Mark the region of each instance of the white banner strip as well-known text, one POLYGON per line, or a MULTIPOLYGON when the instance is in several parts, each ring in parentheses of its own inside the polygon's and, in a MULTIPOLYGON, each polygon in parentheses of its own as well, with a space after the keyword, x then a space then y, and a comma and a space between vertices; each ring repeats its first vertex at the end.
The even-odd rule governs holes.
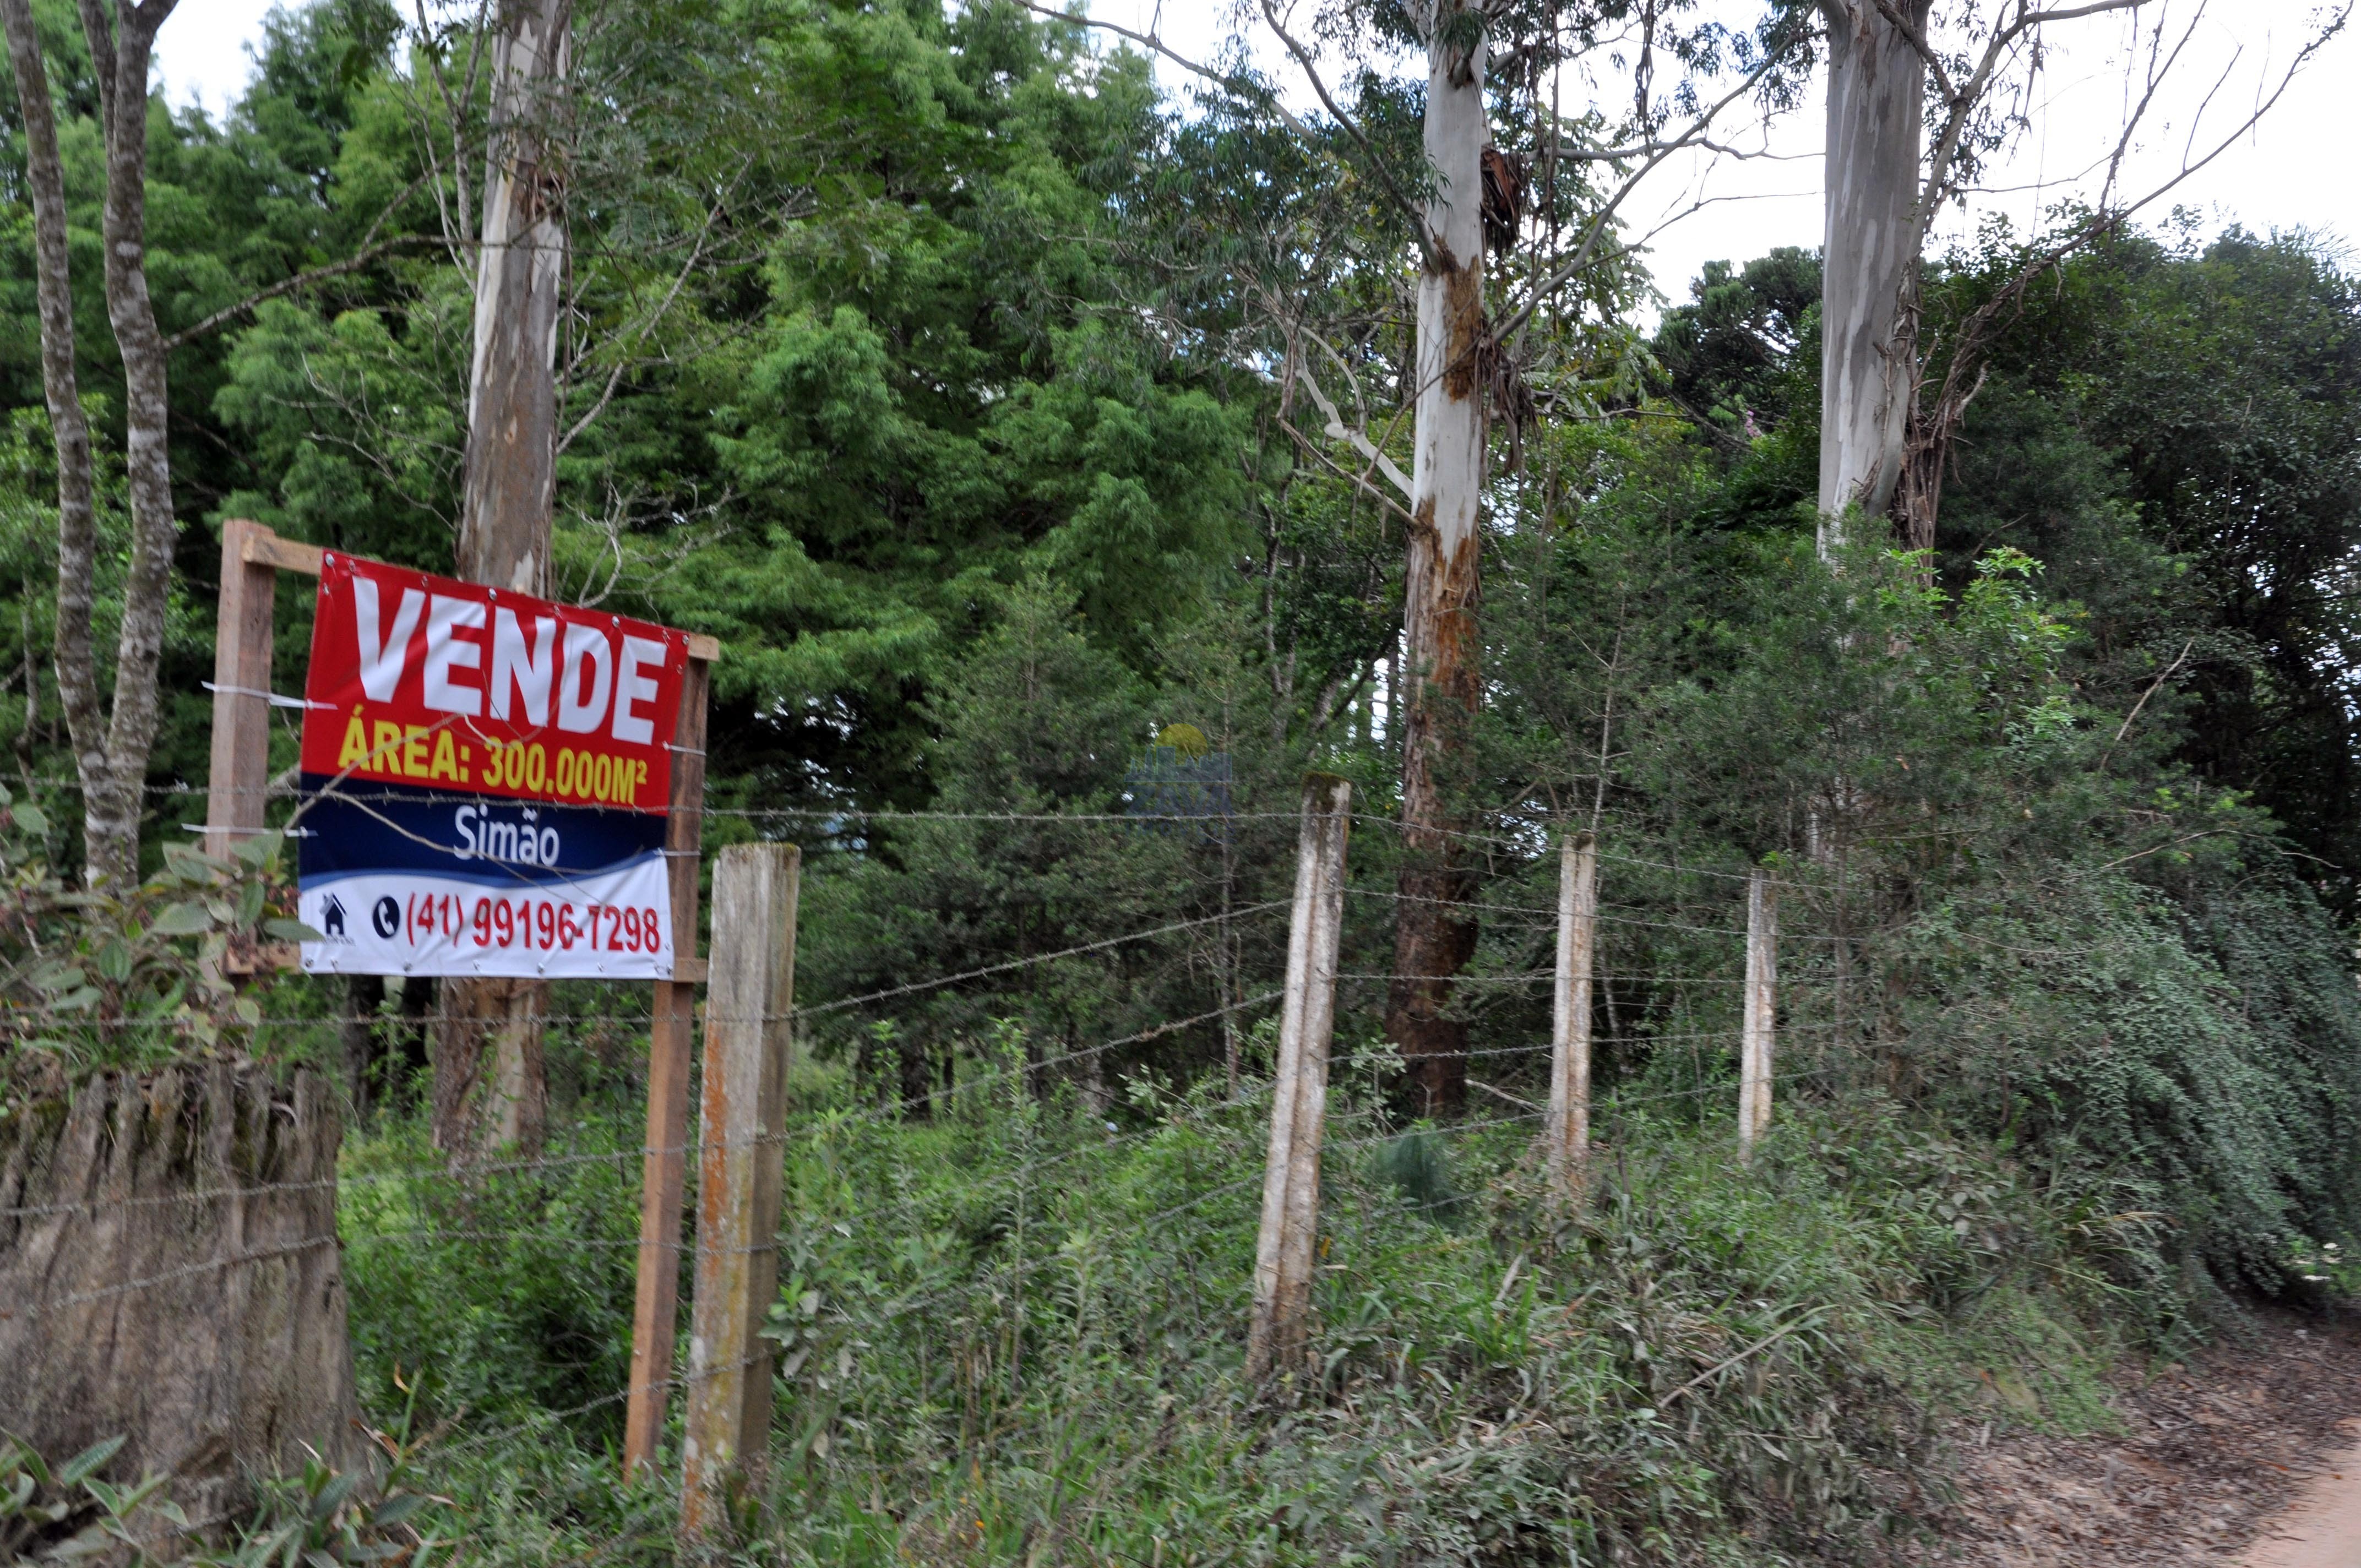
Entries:
POLYGON ((358 873, 319 880, 300 893, 300 918, 326 938, 302 945, 302 968, 310 973, 424 974, 489 977, 664 980, 674 973, 674 949, 668 876, 663 856, 651 854, 609 872, 544 883, 507 884, 404 872, 358 873))

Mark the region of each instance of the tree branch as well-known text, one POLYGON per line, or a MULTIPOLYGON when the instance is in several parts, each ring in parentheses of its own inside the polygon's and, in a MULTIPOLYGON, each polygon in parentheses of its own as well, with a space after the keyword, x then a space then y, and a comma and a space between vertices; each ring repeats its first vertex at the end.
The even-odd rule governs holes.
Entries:
POLYGON ((2147 703, 2186 661, 2195 642, 2191 636, 2176 658, 2146 690, 2128 714, 2099 762, 2098 770, 2103 770, 2116 747, 2123 740, 2147 703))
POLYGON ((1422 262, 1432 268, 1437 257, 1436 244, 1427 225, 1422 210, 1411 203, 1396 183, 1382 159, 1378 157, 1359 126, 1341 108, 1331 94, 1309 51, 1289 32, 1279 18, 1273 0, 1260 0, 1266 22, 1297 62, 1332 117, 1359 148, 1396 207, 1411 224, 1420 247, 1422 262))
MULTIPOLYGON (((724 203, 718 201, 708 213, 687 258, 673 280, 662 303, 645 319, 631 345, 634 352, 663 318, 669 314, 685 284, 705 252, 706 245, 720 217, 724 203)), ((610 401, 630 362, 629 352, 619 355, 599 396, 589 410, 565 432, 556 444, 555 451, 562 455, 599 416, 610 401)), ((751 162, 751 157, 741 163, 740 178, 751 162)), ((730 187, 734 190, 738 181, 733 178, 730 187)))
POLYGON ((380 257, 396 250, 423 246, 440 246, 442 239, 433 236, 398 236, 369 246, 344 260, 307 269, 252 293, 237 302, 216 311, 162 341, 162 348, 166 354, 185 345, 265 302, 299 291, 317 282, 362 270, 380 257))
POLYGON ((1657 145, 1643 164, 1628 177, 1589 221, 1575 254, 1533 288, 1528 299, 1499 324, 1494 336, 1499 340, 1521 336, 1541 302, 1590 264, 1598 243, 1615 214, 1641 182, 1674 153, 1699 143, 1719 114, 1751 93, 1809 35, 1801 31, 1768 52, 1758 67, 1728 93, 1700 112, 1682 136, 1657 145))
POLYGON ((1413 521, 1411 513, 1386 490, 1369 480, 1365 473, 1356 474, 1336 462, 1319 444, 1313 442, 1290 421, 1282 417, 1279 424, 1303 450, 1336 477, 1345 481, 1377 502, 1379 507, 1400 518, 1406 523, 1413 521))
MULTIPOLYGON (((1294 372, 1324 417, 1324 433, 1351 446, 1367 461, 1371 469, 1379 473, 1399 488, 1405 501, 1412 497, 1411 481, 1382 450, 1370 440, 1364 430, 1345 424, 1337 409, 1320 388, 1307 365, 1297 356, 1294 372)), ((1312 334, 1324 352, 1343 367, 1341 357, 1325 342, 1312 334)))
POLYGON ((1109 32, 1139 44, 1195 75, 1263 104, 1306 141, 1316 140, 1311 128, 1284 105, 1272 92, 1249 78, 1225 72, 1181 56, 1154 33, 1144 33, 1115 23, 1064 13, 1035 0, 1014 0, 1019 6, 1044 17, 1088 28, 1109 32))

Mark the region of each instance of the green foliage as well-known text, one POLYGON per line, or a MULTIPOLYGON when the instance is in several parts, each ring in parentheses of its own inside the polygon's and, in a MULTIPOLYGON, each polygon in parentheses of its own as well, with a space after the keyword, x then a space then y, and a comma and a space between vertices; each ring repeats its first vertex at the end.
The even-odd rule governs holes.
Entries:
POLYGON ((385 1563, 422 1568, 446 1558, 435 1533, 421 1533, 418 1525, 432 1519, 437 1499, 410 1489, 412 1455, 397 1439, 380 1434, 392 1461, 382 1472, 339 1472, 313 1458, 300 1475, 265 1483, 265 1499, 233 1547, 218 1551, 203 1545, 203 1533, 221 1520, 192 1520, 168 1495, 171 1477, 152 1474, 135 1485, 111 1485, 97 1474, 126 1442, 121 1437, 105 1440, 53 1468, 22 1442, 0 1434, 0 1552, 10 1563, 104 1562, 133 1568, 269 1568, 298 1563, 322 1568, 385 1563), (159 1541, 173 1541, 177 1549, 159 1554, 159 1541))
POLYGON ((77 1081, 94 1067, 149 1067, 181 1056, 242 1052, 252 1047, 262 1015, 258 991, 241 991, 230 970, 234 946, 249 956, 261 938, 284 941, 313 935, 298 923, 272 911, 292 902, 279 874, 280 835, 266 834, 238 842, 226 861, 182 845, 167 845, 164 870, 127 894, 98 893, 70 887, 52 868, 47 846, 55 829, 38 806, 0 788, 0 1073, 17 1083, 77 1081))
POLYGON ((554 1128, 548 1153, 557 1174, 446 1175, 421 1122, 390 1118, 373 1134, 347 1139, 338 1224, 348 1244, 344 1274, 356 1306, 352 1332, 364 1405, 378 1411, 415 1407, 430 1423, 467 1415, 497 1424, 526 1420, 542 1410, 596 1404, 590 1431, 619 1438, 623 1408, 601 1398, 628 1383, 633 1270, 636 1257, 639 1120, 630 1106, 592 1103, 566 1127, 554 1128))
MULTIPOLYGON (((2361 1240, 2361 1004, 2347 932, 2360 865, 2356 285, 2300 238, 2122 236, 2033 289, 1990 346, 1934 549, 1814 555, 1817 265, 1807 253, 1714 265, 1647 345, 1630 258, 1598 265, 1513 337, 1484 549, 1484 708, 1471 744, 1443 762, 1467 842, 1483 937, 1451 1005, 1469 1025, 1488 1107, 1532 1102, 1548 1031, 1553 850, 1590 827, 1609 884, 1595 994, 1603 1139, 1588 1214, 1561 1223, 1512 1119, 1403 1126, 1380 1040, 1401 686, 1402 517, 1328 470, 1308 375, 1407 463, 1411 267, 1374 155, 1422 181, 1415 80, 1346 84, 1368 147, 1275 126, 1249 84, 1160 101, 1138 57, 1008 4, 807 0, 587 5, 569 151, 573 243, 553 591, 719 633, 708 835, 793 837, 807 850, 769 1519, 752 1545, 783 1561, 1878 1561, 1940 1489, 1939 1414, 2087 1425, 2104 1420, 2094 1369, 2128 1336, 2167 1343, 2235 1310, 2233 1293, 2345 1287, 2361 1240), (1272 1032, 1247 1005, 1283 965, 1297 782, 1308 765, 1357 788, 1314 1362, 1276 1394, 1237 1374, 1272 1032), (1779 1125, 1749 1170, 1730 1159, 1728 1095, 1743 877, 1767 867, 1782 918, 1779 1125), (1187 722, 1230 760, 1235 818, 1217 830, 1126 821, 1126 775, 1166 725, 1187 722)), ((352 262, 332 279, 234 313, 175 352, 172 462, 190 516, 254 515, 296 538, 447 568, 473 328, 467 216, 481 163, 480 38, 456 15, 412 32, 379 0, 330 0, 273 15, 248 93, 223 123, 151 104, 150 273, 166 332, 190 327, 302 269, 352 262)), ((402 1107, 356 1131, 339 1196, 364 1402, 471 1433, 420 1459, 487 1560, 662 1559, 672 1550, 660 1488, 617 1489, 642 1113, 635 1023, 600 992, 597 1044, 551 1038, 571 1102, 532 1172, 446 1171, 402 1107)), ((230 945, 289 932, 270 842, 221 862, 159 842, 156 877, 115 901, 77 892, 41 807, 0 795, 0 1050, 12 1072, 314 1049, 325 1030, 264 1037, 230 945)), ((53 521, 22 209, 1 270, 0 720, 27 780, 71 772, 45 665, 53 521)), ((112 339, 97 289, 95 85, 62 0, 38 5, 69 161, 82 358, 92 388, 108 385, 112 339)), ((210 544, 192 530, 168 641, 157 783, 203 774, 210 544)), ((321 1474, 276 1497, 247 1558, 373 1561, 387 1526, 321 1474)), ((148 1498, 56 1480, 21 1454, 13 1529, 97 1529, 148 1498)), ((1991 233, 1930 271, 1928 343, 2015 275, 2024 247, 1991 233)), ((1528 187, 1553 245, 1601 193, 1567 172, 1528 187)), ((101 474, 101 644, 123 524, 115 475, 101 474)), ((1683 22, 1664 58, 1725 66, 1737 37, 1683 22)), ((1496 104, 1504 147, 1541 135, 1532 93, 1496 104)), ((341 993, 294 980, 272 1012, 308 1018, 341 993)), ((281 670, 298 670, 307 624, 291 587, 281 670)))
POLYGON ((108 1553, 137 1542, 129 1529, 131 1519, 141 1508, 151 1506, 165 1518, 175 1518, 179 1511, 159 1496, 166 1478, 151 1475, 136 1486, 122 1489, 98 1478, 96 1474, 125 1443, 122 1437, 104 1441, 51 1468, 36 1451, 13 1437, 0 1437, 0 1555, 12 1563, 26 1561, 68 1562, 108 1553))
POLYGON ((339 1472, 315 1459, 307 1460, 301 1475, 266 1483, 266 1496, 255 1519, 242 1529, 240 1543, 229 1552, 189 1559, 189 1568, 269 1568, 297 1562, 314 1568, 357 1568, 360 1564, 387 1563, 416 1568, 449 1559, 436 1533, 422 1533, 418 1522, 432 1520, 441 1500, 410 1489, 412 1456, 390 1439, 392 1461, 382 1479, 362 1472, 339 1472))
MULTIPOLYGON (((1468 1556, 1544 1563, 1675 1549, 1684 1561, 1878 1561, 1936 1453, 1936 1409, 1987 1408, 1993 1419, 2085 1423, 2103 1417, 2094 1376, 2108 1343, 2086 1326, 2114 1288, 2089 1274, 2070 1227, 2026 1170, 1883 1105, 1793 1113, 1749 1174, 1730 1161, 1726 1134, 1605 1107, 1597 1206, 1571 1230, 1549 1218, 1517 1131, 1427 1132, 1471 1195, 1455 1228, 1388 1177, 1380 1103, 1343 1097, 1333 1109, 1314 1358, 1289 1400, 1266 1404, 1238 1376, 1266 1102, 1134 1081, 1119 1135, 1070 1095, 1029 1092, 1023 1042, 1011 1038, 923 1124, 867 1113, 843 1076, 806 1073, 787 1152, 781 1289, 766 1332, 780 1354, 768 1511, 748 1549, 783 1562, 866 1563, 1045 1550, 1246 1563, 1468 1556)), ((513 1551, 610 1535, 645 1541, 622 1498, 561 1526, 507 1519, 505 1464, 544 1475, 607 1423, 603 1411, 533 1426, 449 1475, 513 1551)), ((445 1244, 478 1258, 478 1276, 518 1279, 541 1245, 487 1233, 445 1244)), ((581 1162, 535 1180, 555 1211, 595 1201, 605 1179, 581 1162)), ((385 1353, 374 1323, 414 1310, 355 1280, 365 1368, 385 1353)), ((520 1353, 453 1343, 429 1376, 456 1388, 465 1357, 520 1353)), ((347 1209, 354 1255, 401 1215, 347 1209)), ((452 1272, 448 1286, 487 1303, 501 1289, 452 1272)))
POLYGON ((1804 368, 1816 354, 1820 279, 1817 255, 1795 247, 1782 247, 1737 269, 1726 261, 1710 261, 1691 289, 1693 302, 1666 311, 1652 350, 1663 371, 1669 398, 1695 425, 1743 452, 1746 444, 1799 416, 1817 428, 1817 381, 1804 368))
POLYGON ((2312 1234, 2349 1234, 2356 1176, 2349 1129, 2361 1092, 2353 1067, 2361 1049, 2361 1007, 2335 954, 2336 938, 2308 893, 2290 878, 2264 874, 2196 892, 2188 907, 2114 874, 2063 876, 2033 899, 1959 899, 1927 911, 1909 938, 1916 976, 1905 1048, 1938 1096, 2050 1167, 2052 1184, 2092 1208, 2145 1216, 2121 1231, 2114 1258, 2145 1285, 2151 1310, 2168 1313, 2201 1264, 2224 1282, 2278 1289, 2289 1283, 2286 1258, 2312 1234))

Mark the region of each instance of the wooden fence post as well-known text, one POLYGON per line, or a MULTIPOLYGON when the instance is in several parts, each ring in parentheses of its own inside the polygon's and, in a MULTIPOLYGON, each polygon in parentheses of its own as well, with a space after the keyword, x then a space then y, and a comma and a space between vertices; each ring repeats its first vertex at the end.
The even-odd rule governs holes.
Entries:
POLYGON ((625 1475, 642 1470, 653 1475, 672 1379, 677 1321, 677 1297, 689 1079, 693 1045, 703 791, 710 661, 719 647, 693 639, 676 722, 665 846, 675 959, 675 979, 654 985, 641 1218, 624 1456, 625 1475))
POLYGON ((1570 1211, 1579 1207, 1586 1194, 1589 1142, 1591 1058, 1591 997, 1598 916, 1598 852, 1594 836, 1587 832, 1568 836, 1562 844, 1550 1093, 1545 1122, 1545 1153, 1552 1188, 1570 1211))
POLYGON ((785 1083, 788 1063, 800 850, 789 844, 730 845, 718 859, 701 1094, 699 1187, 680 1529, 687 1538, 708 1534, 723 1519, 721 1491, 731 1477, 758 1482, 766 1450, 771 1401, 771 1358, 758 1335, 776 1288, 776 1239, 782 1201, 785 1083))
POLYGON ((246 519, 228 519, 223 524, 205 850, 224 858, 235 843, 264 830, 270 736, 269 692, 272 676, 276 571, 270 563, 250 559, 249 535, 269 536, 269 531, 246 519))
POLYGON ((1759 869, 1751 875, 1748 887, 1748 936, 1745 986, 1741 1003, 1741 1047, 1739 1136, 1741 1159, 1751 1159, 1754 1145, 1769 1127, 1773 1098, 1776 916, 1775 897, 1767 874, 1759 869))
POLYGON ((1318 1217, 1321 1147, 1342 913, 1351 791, 1348 780, 1315 773, 1305 779, 1299 846, 1299 868, 1292 911, 1246 1359, 1247 1377, 1255 1384, 1303 1369, 1318 1217))

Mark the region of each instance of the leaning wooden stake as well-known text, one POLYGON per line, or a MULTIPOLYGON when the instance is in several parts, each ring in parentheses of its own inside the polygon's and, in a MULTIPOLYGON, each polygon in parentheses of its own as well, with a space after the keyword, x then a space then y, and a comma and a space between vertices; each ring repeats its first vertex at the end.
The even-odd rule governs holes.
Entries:
POLYGON ((1319 1202, 1320 1160, 1350 808, 1350 784, 1342 778, 1316 773, 1306 777, 1299 845, 1299 868, 1293 905, 1247 1351, 1247 1377, 1254 1384, 1301 1369, 1308 1346, 1308 1321, 1319 1202))
POLYGON ((681 1530, 688 1537, 708 1534, 723 1519, 723 1493, 730 1482, 756 1485, 765 1454, 771 1404, 771 1357, 758 1333, 776 1287, 776 1240, 782 1200, 785 1081, 789 1058, 799 850, 786 844, 746 844, 725 848, 717 861, 702 1079, 697 1225, 685 1432, 681 1530))
POLYGON ((1757 870, 1750 878, 1748 893, 1748 942, 1745 987, 1741 1003, 1741 1073, 1739 1118, 1741 1158, 1751 1159, 1755 1142, 1768 1130, 1772 1108, 1776 925, 1775 896, 1766 873, 1757 870))
POLYGON ((623 1456, 626 1474, 653 1469, 674 1374, 689 1080, 693 1050, 703 790, 710 662, 693 651, 686 668, 674 740, 672 784, 665 844, 675 959, 675 979, 656 983, 653 1011, 631 1364, 623 1456))
POLYGON ((1586 1196, 1589 1139, 1591 992, 1598 916, 1598 855, 1595 838, 1587 832, 1569 836, 1562 845, 1551 1082, 1544 1133, 1545 1151, 1552 1189, 1572 1209, 1579 1206, 1586 1196))

